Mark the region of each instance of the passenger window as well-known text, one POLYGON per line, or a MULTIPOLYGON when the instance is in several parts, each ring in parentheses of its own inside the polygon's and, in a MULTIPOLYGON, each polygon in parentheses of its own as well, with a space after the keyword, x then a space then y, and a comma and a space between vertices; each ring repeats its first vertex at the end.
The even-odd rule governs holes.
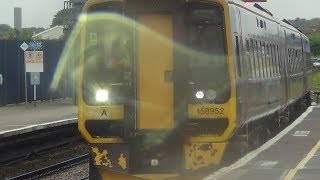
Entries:
POLYGON ((269 64, 268 71, 270 75, 270 77, 273 77, 273 65, 272 58, 270 58, 270 51, 269 44, 267 44, 266 47, 267 56, 267 60, 269 64))
POLYGON ((258 65, 259 67, 258 71, 259 69, 259 77, 262 78, 263 78, 263 72, 262 65, 261 50, 261 46, 260 41, 256 41, 257 45, 258 60, 258 65))
POLYGON ((250 40, 246 39, 246 60, 247 60, 246 64, 248 69, 247 70, 249 79, 250 78, 251 78, 253 77, 251 65, 251 60, 252 62, 251 57, 252 57, 250 51, 251 53, 250 48, 250 46, 249 41, 250 40))
POLYGON ((258 41, 256 39, 255 41, 255 52, 254 50, 255 56, 255 60, 256 64, 255 62, 256 67, 255 72, 256 70, 256 77, 259 79, 261 77, 260 70, 259 53, 258 41))
POLYGON ((265 55, 267 67, 266 70, 269 78, 270 76, 271 78, 271 65, 270 58, 268 56, 268 51, 267 42, 265 45, 265 55))
POLYGON ((294 69, 293 64, 294 66, 293 61, 294 57, 293 56, 294 50, 292 49, 290 49, 290 53, 289 57, 290 63, 290 72, 293 73, 294 73, 294 69))
POLYGON ((240 58, 240 52, 239 41, 238 36, 235 36, 236 46, 236 60, 238 72, 239 77, 243 76, 242 75, 241 65, 240 58))
POLYGON ((250 39, 251 51, 250 51, 252 59, 252 65, 251 63, 252 69, 252 73, 254 78, 256 78, 257 74, 256 76, 256 60, 255 51, 255 47, 253 39, 250 39))
POLYGON ((259 70, 261 70, 262 78, 265 78, 266 77, 265 70, 264 54, 264 51, 262 42, 260 40, 260 60, 261 64, 259 65, 261 65, 261 69, 259 70))
POLYGON ((296 50, 294 49, 292 49, 291 54, 292 62, 291 60, 292 66, 292 71, 295 75, 296 71, 296 67, 295 69, 296 63, 296 50))
POLYGON ((299 57, 299 52, 297 51, 299 51, 297 48, 295 55, 296 53, 296 57, 295 60, 296 58, 295 68, 295 72, 298 73, 299 71, 300 58, 299 57))
POLYGON ((260 43, 262 44, 261 49, 262 49, 261 53, 262 51, 262 60, 264 76, 266 79, 268 76, 267 69, 268 65, 266 60, 265 43, 264 42, 260 43))
POLYGON ((281 49, 280 51, 278 44, 276 47, 277 58, 278 60, 278 64, 274 64, 279 67, 279 74, 280 76, 282 72, 281 59, 281 54, 280 56, 281 49))
POLYGON ((292 50, 288 49, 288 64, 289 68, 287 69, 289 69, 289 73, 291 73, 292 69, 290 68, 292 68, 291 63, 291 51, 292 50))
POLYGON ((275 73, 274 71, 275 77, 277 77, 278 73, 278 67, 276 66, 277 62, 276 56, 276 52, 274 48, 274 47, 273 43, 270 47, 272 51, 272 57, 275 67, 274 65, 274 69, 275 73))
MULTIPOLYGON (((276 73, 276 61, 272 58, 270 59, 272 64, 272 69, 271 67, 272 71, 272 77, 275 77, 276 73)), ((270 47, 270 52, 271 50, 271 45, 270 47)))
POLYGON ((298 68, 299 73, 303 72, 303 61, 304 63, 302 55, 302 49, 299 49, 298 53, 299 55, 299 70, 298 68))
MULTIPOLYGON (((271 60, 273 63, 273 65, 275 64, 274 54, 275 52, 274 53, 271 43, 270 45, 270 56, 271 60)), ((275 76, 277 72, 276 67, 274 66, 273 67, 272 70, 273 68, 273 76, 275 76)))
POLYGON ((280 67, 278 66, 279 62, 278 55, 276 54, 278 54, 276 50, 276 45, 273 44, 272 46, 274 53, 274 59, 276 63, 276 70, 277 74, 276 72, 277 78, 280 74, 280 71, 279 73, 280 67))

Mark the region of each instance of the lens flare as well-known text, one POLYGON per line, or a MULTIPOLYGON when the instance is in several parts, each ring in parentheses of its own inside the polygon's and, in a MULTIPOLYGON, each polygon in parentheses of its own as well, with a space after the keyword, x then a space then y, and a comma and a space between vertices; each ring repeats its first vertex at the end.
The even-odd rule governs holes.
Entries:
MULTIPOLYGON (((180 60, 190 61, 196 68, 200 58, 208 61, 208 66, 213 66, 212 62, 217 62, 214 66, 220 70, 225 69, 220 63, 227 60, 224 52, 214 53, 200 51, 197 47, 193 47, 176 42, 171 38, 167 37, 156 31, 132 19, 118 14, 108 13, 94 13, 80 15, 77 22, 66 43, 55 72, 54 78, 51 84, 51 90, 56 91, 65 84, 66 79, 70 79, 74 85, 78 85, 78 95, 88 92, 93 90, 94 99, 100 102, 105 102, 109 100, 109 92, 103 88, 108 87, 107 80, 110 79, 110 74, 96 73, 101 72, 96 69, 100 64, 97 65, 97 58, 103 57, 110 60, 104 62, 103 66, 114 68, 121 68, 134 66, 134 61, 128 61, 130 53, 127 52, 128 44, 132 44, 136 54, 139 51, 137 42, 130 37, 138 33, 146 33, 148 37, 152 37, 160 43, 171 48, 182 57, 187 57, 180 60), (85 74, 83 68, 88 65, 92 68, 92 74, 85 74), (112 32, 102 36, 99 31, 105 31, 112 32), (102 51, 95 47, 100 45, 105 49, 102 51), (114 60, 110 56, 110 52, 113 52, 114 60), (100 79, 96 81, 90 81, 87 79, 100 79), (123 33, 124 32, 132 32, 131 34, 123 33), (89 75, 91 78, 84 78, 89 75), (115 43, 118 48, 115 48, 115 43)), ((162 136, 149 136, 151 142, 158 144, 162 144, 166 140, 176 136, 175 129, 167 132, 162 136)), ((146 106, 150 106, 154 109, 166 109, 160 104, 150 103, 146 102, 138 102, 146 106)), ((197 99, 202 99, 206 96, 204 91, 199 91, 195 95, 197 99)), ((222 91, 223 86, 215 85, 214 89, 218 92, 222 91)), ((155 54, 155 56, 161 56, 161 54, 155 54)), ((200 78, 209 78, 204 76, 200 78)), ((158 67, 150 67, 155 69, 158 67)), ((181 126, 177 124, 176 127, 181 126)))
POLYGON ((205 95, 203 91, 197 91, 195 95, 197 99, 203 99, 205 95))
POLYGON ((109 98, 109 92, 106 90, 98 90, 96 93, 96 101, 99 102, 107 102, 109 98))
POLYGON ((209 90, 208 89, 206 93, 206 97, 208 100, 212 100, 216 99, 217 93, 215 90, 210 89, 209 90))

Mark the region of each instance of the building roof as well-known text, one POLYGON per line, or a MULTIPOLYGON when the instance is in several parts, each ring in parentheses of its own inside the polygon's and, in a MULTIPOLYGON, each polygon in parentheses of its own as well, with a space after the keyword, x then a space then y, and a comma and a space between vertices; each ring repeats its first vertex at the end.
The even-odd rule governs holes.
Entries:
POLYGON ((53 30, 58 29, 64 29, 64 27, 62 26, 54 26, 54 27, 47 29, 46 30, 32 36, 33 37, 37 37, 42 35, 53 30))

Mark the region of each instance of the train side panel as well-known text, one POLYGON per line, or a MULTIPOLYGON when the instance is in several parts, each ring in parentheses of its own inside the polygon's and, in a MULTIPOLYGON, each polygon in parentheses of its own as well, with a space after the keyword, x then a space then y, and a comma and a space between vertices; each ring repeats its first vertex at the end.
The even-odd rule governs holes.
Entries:
POLYGON ((281 43, 279 39, 278 23, 270 19, 247 10, 242 7, 234 7, 237 11, 237 17, 241 18, 235 18, 238 22, 234 24, 239 25, 238 31, 240 34, 241 44, 243 44, 243 48, 240 60, 237 64, 237 81, 238 89, 245 89, 242 91, 238 91, 238 106, 240 106, 241 112, 239 115, 238 119, 244 119, 242 121, 250 122, 264 117, 274 113, 282 107, 284 102, 284 85, 282 82, 280 64, 280 59, 279 55, 281 43), (246 99, 242 100, 244 96, 246 99))

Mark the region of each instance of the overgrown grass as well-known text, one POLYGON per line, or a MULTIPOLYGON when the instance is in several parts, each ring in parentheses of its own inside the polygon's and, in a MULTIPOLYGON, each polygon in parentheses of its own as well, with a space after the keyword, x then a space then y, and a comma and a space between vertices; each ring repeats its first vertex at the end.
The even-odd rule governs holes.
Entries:
POLYGON ((320 87, 320 69, 316 69, 316 71, 315 69, 312 75, 312 80, 311 78, 312 84, 311 82, 313 88, 314 87, 320 87))
POLYGON ((311 34, 308 36, 311 41, 314 42, 320 42, 320 33, 314 33, 312 34, 311 34))
POLYGON ((318 32, 316 33, 311 34, 308 36, 311 42, 311 51, 312 55, 316 57, 320 57, 320 33, 318 32))

